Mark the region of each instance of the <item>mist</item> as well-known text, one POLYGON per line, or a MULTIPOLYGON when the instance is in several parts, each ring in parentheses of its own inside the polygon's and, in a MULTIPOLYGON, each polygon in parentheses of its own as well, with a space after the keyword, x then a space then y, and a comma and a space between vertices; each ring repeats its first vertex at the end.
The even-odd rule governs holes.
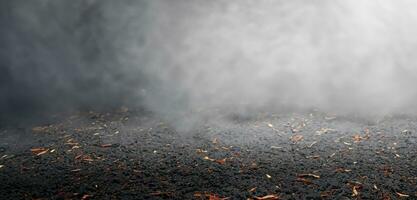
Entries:
POLYGON ((399 113, 413 114, 417 108, 415 101, 417 80, 417 36, 417 3, 411 0, 391 1, 344 1, 326 0, 322 1, 228 0, 197 1, 181 0, 123 1, 65 1, 49 0, 29 1, 1 1, 0 23, 2 28, 0 62, 0 108, 3 116, 22 115, 39 111, 51 111, 71 109, 106 109, 124 106, 145 108, 169 120, 180 121, 183 113, 192 113, 198 117, 211 118, 214 112, 226 114, 293 109, 318 109, 326 112, 346 114, 372 114, 381 115, 399 113))

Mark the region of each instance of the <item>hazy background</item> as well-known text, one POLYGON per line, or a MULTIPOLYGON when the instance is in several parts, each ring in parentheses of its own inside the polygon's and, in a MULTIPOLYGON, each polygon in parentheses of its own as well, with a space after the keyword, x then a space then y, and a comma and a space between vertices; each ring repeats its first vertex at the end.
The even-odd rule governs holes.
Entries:
POLYGON ((19 118, 39 112, 73 109, 112 109, 123 105, 146 108, 169 119, 176 119, 184 113, 195 113, 199 116, 209 117, 213 110, 225 113, 245 113, 263 110, 279 110, 283 108, 318 109, 334 113, 378 114, 404 113, 413 114, 417 109, 416 99, 417 95, 417 2, 412 0, 383 0, 377 1, 347 0, 281 0, 122 0, 118 1, 108 0, 0 0, 0 110, 2 119, 19 118))

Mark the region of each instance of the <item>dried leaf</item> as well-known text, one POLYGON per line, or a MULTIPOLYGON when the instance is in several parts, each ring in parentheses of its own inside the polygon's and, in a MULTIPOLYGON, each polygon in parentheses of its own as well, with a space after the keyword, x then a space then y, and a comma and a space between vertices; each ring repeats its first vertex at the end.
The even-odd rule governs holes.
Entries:
POLYGON ((207 153, 208 151, 207 150, 197 149, 196 148, 196 152, 200 154, 207 153))
POLYGON ((357 134, 353 136, 353 139, 355 143, 360 142, 363 138, 358 134, 357 134))
POLYGON ((202 197, 204 195, 200 192, 195 192, 194 195, 194 197, 202 197))
POLYGON ((303 138, 303 136, 301 135, 295 135, 291 137, 291 141, 296 142, 298 142, 302 140, 303 138))
POLYGON ((320 130, 316 131, 316 134, 319 135, 330 133, 333 133, 337 131, 335 129, 327 128, 321 128, 320 130))
POLYGON ((351 172, 352 170, 342 168, 338 168, 334 171, 336 172, 340 172, 338 173, 345 172, 351 172))
POLYGON ((257 197, 253 197, 257 200, 278 200, 279 198, 278 196, 274 194, 272 194, 264 196, 260 197, 255 196, 257 197))
POLYGON ((203 158, 204 160, 215 161, 215 159, 210 158, 207 156, 206 156, 203 158))
POLYGON ((47 131, 49 127, 47 126, 38 126, 40 127, 36 127, 32 128, 32 132, 37 133, 47 132, 47 131))
POLYGON ((315 141, 309 145, 309 149, 310 148, 318 142, 315 141))
POLYGON ((205 192, 204 194, 200 192, 195 192, 194 195, 194 197, 198 198, 207 197, 210 199, 208 200, 226 200, 230 198, 228 197, 222 198, 218 195, 205 192))
POLYGON ((216 138, 215 137, 212 141, 213 144, 217 144, 218 143, 218 139, 216 138))
POLYGON ((358 193, 357 188, 359 188, 359 186, 353 186, 352 189, 352 196, 354 197, 359 195, 359 191, 358 193))
POLYGON ((318 159, 321 157, 318 155, 315 155, 311 156, 306 156, 307 159, 318 159))
POLYGON ((49 150, 49 149, 41 147, 39 148, 33 148, 32 147, 31 152, 37 156, 43 155, 44 154, 48 152, 49 150))
POLYGON ((209 200, 225 200, 230 199, 228 197, 222 198, 219 196, 215 194, 209 194, 208 198, 209 196, 209 200))
POLYGON ((312 181, 304 178, 297 178, 296 181, 300 182, 304 182, 303 183, 308 185, 313 184, 314 184, 312 181))
POLYGON ((91 197, 93 196, 86 194, 82 196, 81 200, 86 200, 90 198, 91 197))
POLYGON ((225 165, 226 159, 225 157, 224 159, 220 159, 215 161, 215 162, 223 165, 224 163, 225 165))
POLYGON ((85 155, 85 157, 84 155, 82 160, 90 162, 94 161, 89 155, 85 155))
POLYGON ((409 197, 409 195, 397 192, 395 193, 400 197, 409 197))

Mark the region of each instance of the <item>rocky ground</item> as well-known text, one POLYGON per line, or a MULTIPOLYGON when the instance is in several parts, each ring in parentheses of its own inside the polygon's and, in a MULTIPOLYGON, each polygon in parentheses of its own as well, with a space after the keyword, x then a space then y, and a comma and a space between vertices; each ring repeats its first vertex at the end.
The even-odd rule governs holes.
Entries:
POLYGON ((57 118, 52 122, 35 124, 30 126, 11 126, 0 128, 0 199, 208 199, 212 200, 229 199, 417 199, 417 118, 402 116, 389 116, 375 120, 330 115, 317 112, 280 114, 260 113, 250 117, 232 116, 221 117, 188 130, 180 131, 152 114, 123 109, 110 113, 77 113, 57 118))

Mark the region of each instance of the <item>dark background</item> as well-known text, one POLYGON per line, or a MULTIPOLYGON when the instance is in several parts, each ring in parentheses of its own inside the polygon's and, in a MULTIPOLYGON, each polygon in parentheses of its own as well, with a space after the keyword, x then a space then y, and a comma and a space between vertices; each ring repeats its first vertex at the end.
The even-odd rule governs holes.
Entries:
MULTIPOLYGON (((119 34, 130 24, 128 20, 115 26, 106 26, 106 17, 103 13, 109 1, 31 1, 17 0, 12 1, 2 0, 0 4, 0 47, 0 117, 3 122, 15 119, 19 120, 26 119, 48 112, 65 111, 73 109, 110 109, 124 105, 131 104, 139 105, 140 98, 136 94, 144 80, 139 67, 125 69, 130 66, 121 66, 118 59, 119 55, 123 54, 123 50, 115 47, 114 42, 123 34, 119 34)), ((128 4, 134 1, 118 1, 119 3, 112 1, 112 6, 116 11, 118 6, 128 4)), ((142 3, 135 1, 136 6, 142 3)))

